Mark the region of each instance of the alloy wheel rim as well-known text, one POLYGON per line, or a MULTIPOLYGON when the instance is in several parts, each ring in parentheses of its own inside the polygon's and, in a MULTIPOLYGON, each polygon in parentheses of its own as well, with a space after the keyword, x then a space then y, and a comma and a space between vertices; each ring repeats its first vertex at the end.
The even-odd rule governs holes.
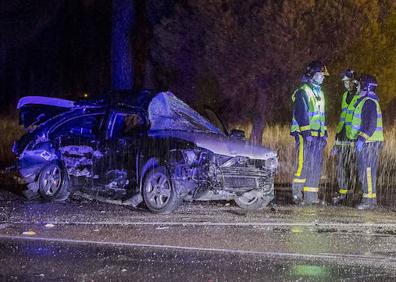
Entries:
POLYGON ((165 174, 158 172, 151 175, 147 182, 146 189, 146 194, 148 200, 152 206, 158 209, 163 208, 169 201, 171 193, 171 188, 169 180, 165 174))
POLYGON ((53 196, 58 191, 61 184, 61 172, 60 168, 56 165, 54 165, 50 167, 44 172, 42 179, 41 184, 44 194, 48 196, 53 196))

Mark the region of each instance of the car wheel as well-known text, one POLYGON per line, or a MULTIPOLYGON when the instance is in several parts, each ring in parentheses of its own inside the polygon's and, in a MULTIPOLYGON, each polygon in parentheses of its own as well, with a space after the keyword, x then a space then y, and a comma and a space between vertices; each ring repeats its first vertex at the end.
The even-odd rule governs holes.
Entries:
POLYGON ((63 168, 58 162, 53 162, 42 169, 38 179, 38 186, 39 192, 41 196, 44 200, 51 201, 62 201, 67 199, 70 193, 69 190, 69 182, 67 172, 63 168))
POLYGON ((240 208, 248 210, 257 210, 266 207, 273 198, 269 196, 265 195, 258 191, 250 191, 245 193, 241 196, 237 198, 235 198, 235 202, 240 208))
POLYGON ((155 213, 171 213, 180 203, 178 196, 172 184, 172 182, 167 171, 164 167, 155 167, 147 173, 144 181, 143 188, 143 198, 146 205, 149 210, 155 213))

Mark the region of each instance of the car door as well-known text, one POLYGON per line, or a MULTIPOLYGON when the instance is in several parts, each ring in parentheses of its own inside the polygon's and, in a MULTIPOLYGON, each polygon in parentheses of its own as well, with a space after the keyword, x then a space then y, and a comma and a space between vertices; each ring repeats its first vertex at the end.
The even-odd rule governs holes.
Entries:
POLYGON ((106 189, 111 189, 115 191, 122 189, 129 190, 136 188, 137 163, 141 144, 146 133, 146 129, 144 125, 145 121, 141 114, 137 112, 117 111, 113 111, 109 116, 106 128, 106 138, 99 146, 100 150, 103 154, 103 158, 97 160, 95 167, 97 176, 99 175, 98 183, 106 189))
POLYGON ((98 159, 102 158, 103 156, 98 150, 98 143, 100 139, 103 121, 104 117, 104 113, 93 113, 69 118, 58 124, 50 130, 49 135, 50 140, 54 143, 61 155, 62 160, 74 185, 83 184, 87 185, 93 182, 86 179, 94 179, 95 175, 93 169, 93 163, 98 159))

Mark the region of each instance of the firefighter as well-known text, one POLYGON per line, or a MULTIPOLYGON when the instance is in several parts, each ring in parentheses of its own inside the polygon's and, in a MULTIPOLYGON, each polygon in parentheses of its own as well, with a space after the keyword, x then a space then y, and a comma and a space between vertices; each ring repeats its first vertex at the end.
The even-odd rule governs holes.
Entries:
POLYGON ((294 203, 299 204, 318 204, 319 200, 318 196, 323 156, 323 150, 326 144, 327 134, 327 128, 325 118, 325 99, 323 91, 321 89, 321 85, 325 77, 329 75, 326 67, 321 61, 313 61, 308 66, 305 72, 302 81, 302 85, 292 94, 293 109, 293 113, 291 129, 291 135, 296 139, 296 166, 292 186, 292 194, 294 203))
POLYGON ((332 200, 334 205, 342 204, 346 203, 348 191, 351 187, 349 186, 348 179, 354 175, 354 156, 355 158, 354 149, 354 142, 347 137, 346 124, 350 124, 352 122, 351 118, 355 108, 355 104, 359 97, 359 93, 357 91, 359 83, 355 71, 351 69, 346 69, 341 75, 341 80, 343 83, 346 90, 342 97, 340 118, 336 130, 336 138, 334 147, 332 149, 331 155, 336 157, 337 169, 336 168, 338 188, 339 189, 336 195, 332 200))
POLYGON ((356 140, 355 145, 355 150, 358 169, 359 182, 363 191, 363 197, 361 203, 356 207, 359 209, 372 209, 377 206, 376 189, 376 179, 378 163, 378 158, 383 145, 384 138, 383 131, 382 116, 378 97, 375 92, 377 85, 376 79, 371 75, 362 75, 360 79, 360 94, 358 99, 355 104, 356 105, 353 113, 347 115, 347 119, 351 121, 346 126, 347 137, 351 140, 356 140))

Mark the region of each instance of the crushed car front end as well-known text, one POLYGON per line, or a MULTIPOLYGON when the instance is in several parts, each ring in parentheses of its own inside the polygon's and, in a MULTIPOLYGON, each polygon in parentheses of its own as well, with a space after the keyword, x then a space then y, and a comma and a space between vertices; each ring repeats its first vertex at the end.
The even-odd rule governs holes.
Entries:
MULTIPOLYGON (((253 146, 244 141, 231 139, 225 136, 214 134, 177 131, 151 131, 150 136, 156 138, 170 138, 175 143, 180 143, 180 139, 189 145, 184 148, 180 147, 173 149, 167 162, 172 176, 173 181, 178 190, 186 200, 234 200, 249 197, 248 203, 259 198, 262 203, 260 207, 267 205, 274 197, 274 176, 278 167, 278 161, 277 154, 271 150, 260 146, 253 146)), ((244 208, 256 207, 257 205, 246 204, 244 208)))
MULTIPOLYGON (((277 165, 277 159, 276 157, 266 160, 257 160, 244 157, 234 157, 227 160, 222 164, 218 166, 218 172, 221 178, 224 190, 237 192, 237 194, 246 192, 250 190, 259 190, 265 195, 273 194, 273 180, 277 165)), ((221 156, 217 158, 219 159, 225 158, 221 156)))
POLYGON ((181 140, 190 145, 183 149, 175 149, 169 162, 174 181, 180 191, 184 191, 187 195, 185 199, 202 200, 234 200, 239 206, 249 209, 256 209, 267 205, 274 197, 274 176, 278 166, 278 160, 276 152, 266 147, 253 145, 239 136, 228 135, 177 98, 171 92, 164 92, 157 95, 151 102, 148 110, 151 123, 150 136, 156 138, 170 138, 176 141, 181 140))

